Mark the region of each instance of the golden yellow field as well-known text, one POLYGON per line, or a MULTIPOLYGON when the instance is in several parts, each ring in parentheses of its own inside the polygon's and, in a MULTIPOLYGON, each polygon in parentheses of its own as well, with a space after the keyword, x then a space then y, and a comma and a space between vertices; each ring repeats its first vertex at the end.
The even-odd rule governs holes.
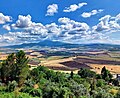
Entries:
POLYGON ((100 74, 101 70, 104 66, 113 74, 120 74, 120 65, 107 65, 93 64, 89 64, 90 68, 91 66, 95 72, 100 74))
POLYGON ((6 54, 0 54, 0 60, 5 60, 6 59, 8 55, 6 54))
POLYGON ((88 65, 88 69, 89 68, 97 73, 99 73, 100 75, 101 70, 104 66, 113 74, 120 74, 120 65, 108 64, 96 64, 92 63, 94 64, 86 63, 85 63, 81 62, 74 57, 69 57, 71 58, 60 59, 56 60, 42 61, 41 64, 48 67, 49 68, 56 70, 58 70, 64 72, 71 73, 69 72, 74 71, 76 74, 79 69, 79 68, 83 67, 81 68, 86 68, 88 65), (71 64, 76 64, 72 62, 77 62, 77 64, 78 65, 74 66, 71 64), (66 62, 71 62, 67 64, 69 64, 68 66, 66 63, 66 62), (82 65, 80 64, 82 63, 82 65))
MULTIPOLYGON (((71 57, 65 58, 62 56, 52 56, 45 58, 46 57, 41 57, 44 55, 37 52, 32 51, 34 50, 29 50, 27 51, 26 49, 26 52, 32 52, 28 55, 27 53, 27 56, 31 59, 37 59, 41 62, 38 65, 42 65, 54 70, 57 71, 65 72, 70 73, 72 70, 74 73, 78 73, 76 72, 81 68, 88 68, 96 72, 96 73, 100 73, 102 68, 103 68, 105 65, 107 69, 113 74, 120 74, 120 60, 119 58, 115 59, 117 58, 106 57, 108 58, 104 57, 96 57, 98 58, 87 56, 83 56, 71 57)), ((5 60, 7 56, 7 54, 5 54, 1 53, 0 56, 0 60, 5 60)), ((36 66, 34 60, 33 62, 33 66, 32 64, 30 65, 34 68, 37 67, 37 64, 36 66)))

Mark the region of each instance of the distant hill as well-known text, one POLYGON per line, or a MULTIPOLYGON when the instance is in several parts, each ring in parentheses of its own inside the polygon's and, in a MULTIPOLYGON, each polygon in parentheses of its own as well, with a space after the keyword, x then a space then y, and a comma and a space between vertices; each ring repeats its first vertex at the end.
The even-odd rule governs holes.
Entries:
POLYGON ((80 47, 84 48, 99 49, 105 49, 114 51, 115 50, 120 50, 120 45, 106 44, 97 43, 87 44, 74 44, 66 43, 58 41, 44 40, 45 41, 41 41, 37 43, 26 43, 19 45, 6 46, 3 48, 24 48, 28 47, 26 48, 39 47, 57 47, 72 48, 76 48, 80 47))
POLYGON ((113 51, 116 50, 120 50, 120 45, 110 44, 103 44, 99 43, 96 43, 92 44, 84 44, 83 47, 95 49, 105 49, 113 51))
POLYGON ((51 47, 71 47, 76 46, 74 47, 79 46, 77 44, 73 44, 67 43, 56 41, 45 40, 37 43, 26 43, 19 45, 5 46, 7 48, 21 48, 30 47, 41 46, 46 47, 44 46, 51 47))

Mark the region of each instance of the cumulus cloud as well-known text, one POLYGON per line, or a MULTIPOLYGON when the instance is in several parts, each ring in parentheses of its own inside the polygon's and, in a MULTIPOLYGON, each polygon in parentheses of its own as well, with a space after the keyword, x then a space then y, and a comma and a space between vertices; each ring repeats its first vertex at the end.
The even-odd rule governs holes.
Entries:
POLYGON ((93 29, 97 31, 98 32, 103 32, 108 31, 113 32, 114 31, 115 32, 120 30, 120 16, 119 18, 120 14, 116 15, 115 17, 109 16, 111 15, 106 15, 98 20, 100 21, 97 25, 93 26, 93 29))
POLYGON ((6 16, 2 13, 0 13, 0 24, 5 24, 7 22, 11 22, 12 21, 12 17, 10 16, 6 16))
POLYGON ((77 5, 78 4, 73 4, 68 7, 64 7, 66 8, 62 11, 65 12, 73 12, 77 10, 78 9, 79 9, 85 5, 87 5, 87 3, 80 3, 77 5))
POLYGON ((97 26, 92 27, 97 31, 100 32, 98 31, 108 30, 109 28, 109 26, 103 25, 105 24, 101 21, 98 25, 97 23, 97 26))
MULTIPOLYGON (((22 43, 35 42, 45 39, 48 37, 48 31, 45 26, 46 25, 41 24, 43 23, 38 23, 32 22, 31 18, 33 18, 29 15, 25 16, 19 15, 18 18, 19 19, 15 22, 17 23, 11 24, 12 29, 11 27, 12 30, 10 31, 13 31, 6 34, 4 34, 1 40, 3 41, 4 40, 7 44, 7 42, 11 42, 11 38, 13 39, 14 37, 14 41, 11 43, 13 44, 17 43, 18 44, 22 43), (7 40, 6 38, 7 36, 7 40)), ((11 25, 4 25, 3 28, 9 30, 10 30, 9 26, 11 25)))
MULTIPOLYGON (((30 25, 25 25, 23 26, 22 22, 20 22, 18 23, 22 25, 18 25, 14 24, 18 28, 25 28, 20 31, 16 31, 18 30, 14 28, 11 28, 16 30, 14 32, 10 32, 7 34, 5 34, 1 37, 0 42, 5 43, 12 44, 10 43, 14 44, 27 43, 35 42, 39 42, 39 41, 47 39, 52 40, 57 40, 66 42, 70 41, 76 43, 74 42, 78 43, 84 40, 88 41, 89 40, 100 39, 100 37, 102 38, 100 34, 94 32, 94 33, 92 32, 90 28, 86 23, 82 22, 75 21, 70 19, 71 18, 63 17, 58 19, 59 25, 55 23, 52 23, 44 25, 41 23, 36 23, 31 21, 31 19, 28 21, 30 21, 30 25)), ((28 16, 24 16, 25 19, 28 16)), ((17 21, 20 20, 19 18, 17 21)), ((26 21, 26 19, 23 20, 26 21)))
POLYGON ((3 24, 3 28, 6 30, 10 31, 11 29, 10 25, 8 24, 4 25, 3 24))
POLYGON ((47 11, 46 16, 52 16, 56 13, 58 12, 58 5, 56 4, 51 4, 53 5, 50 5, 47 7, 47 11))
POLYGON ((18 19, 15 24, 12 24, 12 27, 24 28, 28 27, 32 25, 31 16, 30 15, 24 16, 20 15, 19 14, 18 19))
POLYGON ((59 17, 58 22, 65 24, 69 22, 71 20, 69 18, 63 17, 64 18, 60 18, 59 17))
POLYGON ((85 18, 87 18, 97 14, 102 12, 104 10, 100 9, 98 10, 93 10, 90 12, 86 12, 82 13, 82 15, 81 16, 85 18))
MULTIPOLYGON (((85 23, 77 22, 73 20, 69 19, 71 18, 64 17, 63 18, 59 18, 58 21, 60 25, 58 25, 54 23, 53 23, 46 25, 46 29, 48 30, 48 38, 50 39, 54 39, 64 41, 68 39, 72 39, 71 38, 73 39, 73 36, 78 35, 81 35, 79 34, 84 35, 85 35, 86 31, 87 33, 89 29, 89 26, 85 23)), ((80 36, 79 37, 80 40, 80 36)))
POLYGON ((58 22, 62 24, 61 27, 62 28, 66 29, 67 30, 72 30, 70 29, 74 30, 81 31, 86 31, 90 28, 89 27, 86 23, 78 22, 75 21, 65 17, 61 18, 60 19, 59 17, 58 22))
MULTIPOLYGON (((9 32, 3 35, 0 35, 0 44, 1 42, 0 46, 3 46, 10 45, 16 42, 16 39, 15 36, 14 36, 10 34, 9 33, 9 32)), ((18 43, 16 43, 16 44, 17 44, 18 43)))
POLYGON ((98 26, 93 27, 97 30, 95 31, 101 31, 110 29, 109 24, 109 20, 111 16, 109 15, 107 15, 99 19, 100 22, 96 25, 98 26))
MULTIPOLYGON (((78 38, 80 42, 81 39, 85 39, 85 35, 87 38, 88 34, 89 36, 91 32, 90 33, 90 28, 86 23, 82 22, 78 22, 70 19, 66 17, 62 17, 64 18, 59 18, 58 21, 61 25, 59 26, 61 29, 60 37, 61 35, 63 37, 63 41, 66 41, 66 43, 69 39, 71 42, 76 40, 77 39, 78 41, 78 38)), ((78 42, 77 40, 76 42, 78 42)))
MULTIPOLYGON (((66 17, 62 17, 58 19, 58 24, 53 22, 53 23, 48 24, 44 25, 41 23, 37 23, 32 21, 32 17, 29 15, 25 16, 19 15, 18 19, 15 23, 10 25, 10 24, 3 25, 3 28, 9 31, 11 28, 11 32, 10 32, 0 35, 0 43, 4 43, 4 45, 9 44, 17 44, 24 43, 39 42, 39 41, 47 39, 52 40, 56 40, 65 42, 78 43, 96 42, 105 42, 105 40, 109 42, 109 34, 106 32, 111 32, 111 33, 120 31, 120 14, 119 14, 114 17, 113 17, 110 15, 106 15, 99 19, 99 23, 92 27, 90 27, 87 23, 83 22, 76 21, 66 17)), ((118 42, 117 40, 116 42, 118 42)))
MULTIPOLYGON (((14 30, 13 31, 15 32, 10 32, 7 34, 3 35, 2 40, 2 41, 5 40, 8 42, 10 42, 14 40, 13 44, 16 43, 20 44, 18 43, 31 42, 35 42, 39 41, 38 42, 45 39, 58 40, 63 41, 67 41, 67 39, 71 39, 71 40, 76 37, 79 37, 79 39, 83 38, 88 34, 90 34, 86 32, 88 32, 90 27, 85 23, 81 22, 79 22, 72 20, 71 19, 66 17, 60 18, 58 19, 59 25, 55 23, 48 24, 44 25, 41 23, 36 23, 31 21, 31 17, 29 15, 27 16, 19 16, 19 17, 15 24, 12 24, 12 26, 14 30), (16 28, 20 28, 19 32, 16 28), (22 29, 23 28, 25 29, 22 29)), ((3 27, 8 29, 10 28, 6 27, 10 25, 6 25, 3 27)))

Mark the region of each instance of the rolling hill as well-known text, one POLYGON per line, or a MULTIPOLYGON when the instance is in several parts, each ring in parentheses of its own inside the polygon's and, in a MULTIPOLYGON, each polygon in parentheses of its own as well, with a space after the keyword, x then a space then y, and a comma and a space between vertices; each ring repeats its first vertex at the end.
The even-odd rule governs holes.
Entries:
POLYGON ((74 44, 66 43, 58 41, 44 40, 45 41, 41 41, 37 43, 25 43, 18 45, 6 46, 3 48, 24 48, 28 47, 26 48, 39 47, 59 47, 63 48, 61 47, 68 48, 79 48, 80 47, 88 49, 88 48, 93 49, 105 49, 113 51, 116 50, 120 50, 120 45, 106 44, 97 43, 87 44, 74 44))

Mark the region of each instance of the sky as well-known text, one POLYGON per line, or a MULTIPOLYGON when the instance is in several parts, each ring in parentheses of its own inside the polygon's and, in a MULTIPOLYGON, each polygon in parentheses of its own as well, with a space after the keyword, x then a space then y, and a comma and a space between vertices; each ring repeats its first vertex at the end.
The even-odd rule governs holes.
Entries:
POLYGON ((46 40, 54 40, 63 42, 79 44, 100 43, 116 44, 120 44, 120 0, 67 0, 9 0, 11 1, 5 0, 0 0, 0 46, 12 45, 26 43, 32 43, 41 41, 46 40))

